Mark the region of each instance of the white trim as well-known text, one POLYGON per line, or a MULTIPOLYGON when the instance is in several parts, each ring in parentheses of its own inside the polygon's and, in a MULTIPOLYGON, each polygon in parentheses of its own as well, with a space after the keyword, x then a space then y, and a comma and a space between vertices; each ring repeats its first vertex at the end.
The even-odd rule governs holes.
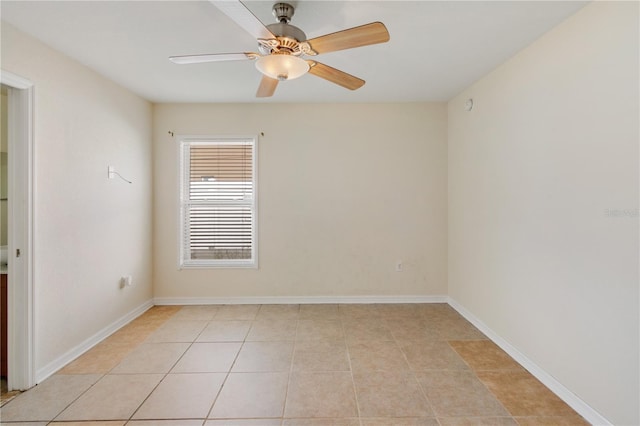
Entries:
POLYGON ((82 342, 45 366, 37 371, 36 375, 37 383, 41 382, 74 360, 86 352, 118 330, 132 321, 154 306, 151 299, 145 302, 109 325, 82 342))
POLYGON ((29 80, 9 72, 2 70, 0 72, 0 82, 5 85, 10 86, 17 89, 30 89, 34 84, 29 80))
POLYGON ((520 364, 561 399, 589 422, 594 425, 613 425, 609 421, 584 401, 559 382, 559 381, 536 364, 514 346, 504 339, 469 311, 451 297, 448 300, 449 305, 453 308, 520 364))
POLYGON ((448 297, 443 295, 441 296, 408 295, 406 296, 270 296, 248 297, 180 297, 166 298, 162 297, 154 298, 154 305, 204 305, 227 304, 376 304, 385 303, 389 304, 408 303, 448 303, 448 297))
POLYGON ((10 87, 9 98, 9 150, 11 154, 9 160, 8 214, 10 225, 8 244, 10 253, 8 284, 8 371, 8 390, 25 390, 35 385, 35 345, 36 337, 35 320, 34 243, 35 210, 34 205, 35 182, 34 175, 35 153, 34 130, 34 87, 31 81, 0 69, 0 83, 10 87), (19 258, 15 255, 17 248, 21 253, 19 258))

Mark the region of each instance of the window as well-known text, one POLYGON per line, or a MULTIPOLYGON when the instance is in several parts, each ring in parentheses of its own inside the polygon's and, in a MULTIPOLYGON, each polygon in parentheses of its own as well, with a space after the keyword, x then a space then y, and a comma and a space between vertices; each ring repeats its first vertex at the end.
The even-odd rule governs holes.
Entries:
POLYGON ((256 267, 256 199, 255 195, 256 165, 256 149, 255 138, 216 138, 184 137, 179 139, 181 170, 180 210, 181 218, 180 267, 256 267))

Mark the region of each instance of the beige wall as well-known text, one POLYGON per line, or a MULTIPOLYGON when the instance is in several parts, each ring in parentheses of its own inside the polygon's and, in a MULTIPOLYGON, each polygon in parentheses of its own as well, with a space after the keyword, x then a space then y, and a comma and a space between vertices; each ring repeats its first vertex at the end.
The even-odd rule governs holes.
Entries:
POLYGON ((446 104, 299 104, 205 105, 163 104, 154 106, 154 238, 154 295, 158 298, 196 297, 201 298, 280 296, 446 295, 446 104), (178 270, 178 162, 176 144, 169 131, 179 134, 263 134, 258 143, 259 269, 238 269, 178 270), (403 260, 404 272, 394 272, 396 260, 403 260))
POLYGON ((151 105, 147 102, 3 22, 2 27, 2 69, 30 80, 35 86, 35 229, 36 371, 41 370, 96 333, 150 299, 152 295, 151 274, 152 235, 151 220, 151 105), (134 183, 107 179, 107 165, 112 165, 134 183), (135 287, 119 290, 120 276, 132 274, 135 287))
POLYGON ((614 424, 639 424, 638 216, 638 147, 639 135, 638 2, 599 2, 589 5, 449 102, 449 292, 451 297, 614 424), (466 99, 473 98, 476 104, 470 113, 463 110, 466 99))

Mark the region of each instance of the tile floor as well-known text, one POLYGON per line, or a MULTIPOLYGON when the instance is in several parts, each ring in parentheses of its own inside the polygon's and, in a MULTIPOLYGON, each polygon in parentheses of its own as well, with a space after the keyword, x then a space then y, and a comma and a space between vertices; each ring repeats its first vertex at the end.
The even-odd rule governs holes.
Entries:
POLYGON ((576 425, 589 424, 446 304, 378 305, 278 305, 160 306, 151 309, 33 389, 23 393, 0 408, 2 425, 185 426, 349 426, 576 425))

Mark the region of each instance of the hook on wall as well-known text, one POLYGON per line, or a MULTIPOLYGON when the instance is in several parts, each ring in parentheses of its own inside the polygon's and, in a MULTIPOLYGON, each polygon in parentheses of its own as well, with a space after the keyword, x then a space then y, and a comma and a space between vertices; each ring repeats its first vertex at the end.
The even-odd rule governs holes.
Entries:
POLYGON ((114 179, 115 176, 117 176, 124 181, 130 184, 133 182, 123 177, 121 174, 117 172, 113 166, 108 166, 108 179, 114 179))

